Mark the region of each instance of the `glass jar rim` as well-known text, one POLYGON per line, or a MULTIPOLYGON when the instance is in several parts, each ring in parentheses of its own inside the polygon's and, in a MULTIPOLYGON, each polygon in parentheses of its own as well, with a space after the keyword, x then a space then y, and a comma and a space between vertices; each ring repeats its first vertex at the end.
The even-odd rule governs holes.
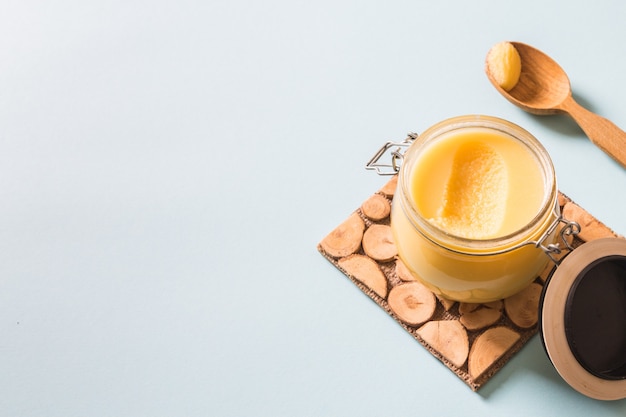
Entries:
POLYGON ((556 203, 557 193, 556 176, 552 161, 546 149, 532 134, 525 129, 509 121, 496 117, 484 115, 466 115, 446 119, 430 127, 420 134, 405 153, 399 175, 399 185, 401 189, 403 211, 415 228, 426 238, 434 243, 447 249, 462 253, 489 252, 500 252, 505 248, 515 245, 537 234, 550 219, 550 214, 559 209, 556 203), (518 141, 529 149, 536 159, 541 170, 544 183, 544 194, 540 209, 528 223, 520 228, 506 235, 485 239, 475 239, 454 235, 438 227, 424 217, 415 206, 412 199, 409 184, 416 157, 420 152, 443 135, 451 132, 476 128, 485 129, 500 133, 518 141))

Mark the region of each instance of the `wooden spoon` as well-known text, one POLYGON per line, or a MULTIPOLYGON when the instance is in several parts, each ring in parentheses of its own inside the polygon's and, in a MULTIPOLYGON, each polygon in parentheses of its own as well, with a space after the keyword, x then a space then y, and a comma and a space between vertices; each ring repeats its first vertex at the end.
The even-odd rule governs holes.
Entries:
POLYGON ((518 50, 521 60, 521 73, 518 83, 509 91, 505 91, 496 81, 486 64, 486 72, 489 79, 499 92, 512 103, 526 111, 534 114, 543 115, 561 113, 569 114, 582 129, 593 143, 626 168, 626 133, 607 119, 595 114, 581 106, 573 99, 569 79, 564 70, 552 59, 541 51, 523 43, 510 42, 518 50))

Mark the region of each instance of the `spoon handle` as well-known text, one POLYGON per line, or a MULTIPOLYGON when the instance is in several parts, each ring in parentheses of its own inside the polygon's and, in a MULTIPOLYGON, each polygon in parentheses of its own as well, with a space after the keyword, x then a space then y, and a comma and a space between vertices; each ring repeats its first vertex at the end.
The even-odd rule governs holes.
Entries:
POLYGON ((567 112, 573 118, 586 134, 592 142, 624 167, 626 169, 626 133, 617 126, 607 119, 596 114, 586 109, 577 103, 572 97, 563 104, 563 110, 567 112))

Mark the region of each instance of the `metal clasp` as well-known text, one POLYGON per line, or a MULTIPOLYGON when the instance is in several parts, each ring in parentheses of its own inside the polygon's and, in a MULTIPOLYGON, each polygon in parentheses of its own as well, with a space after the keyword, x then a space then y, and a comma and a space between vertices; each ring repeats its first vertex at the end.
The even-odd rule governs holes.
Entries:
POLYGON ((365 168, 369 170, 375 170, 378 175, 394 175, 398 173, 406 150, 418 136, 416 133, 409 133, 406 139, 402 142, 388 142, 383 145, 370 160, 366 165, 365 168), (387 154, 390 157, 391 163, 380 162, 383 157, 387 158, 387 154))
POLYGON ((533 244, 538 248, 542 249, 546 255, 550 258, 555 265, 559 265, 563 257, 558 257, 564 250, 559 242, 554 243, 544 244, 544 241, 550 237, 561 223, 564 225, 559 232, 560 239, 567 250, 572 251, 574 249, 567 237, 572 237, 581 232, 581 226, 576 222, 565 219, 561 214, 558 214, 555 220, 539 239, 538 241, 529 241, 528 244, 533 244))

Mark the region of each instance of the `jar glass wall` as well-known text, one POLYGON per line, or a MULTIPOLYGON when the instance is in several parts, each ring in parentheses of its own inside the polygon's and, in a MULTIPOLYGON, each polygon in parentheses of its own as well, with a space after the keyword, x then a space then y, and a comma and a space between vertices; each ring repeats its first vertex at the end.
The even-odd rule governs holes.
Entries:
POLYGON ((527 242, 542 242, 549 244, 556 240, 556 231, 546 235, 559 216, 556 181, 553 165, 546 150, 529 132, 505 120, 487 116, 462 116, 443 121, 422 133, 411 145, 404 156, 392 207, 391 224, 400 258, 414 275, 435 293, 450 299, 467 302, 487 302, 507 297, 521 290, 531 283, 546 266, 549 258, 540 248, 527 242), (470 171, 457 170, 459 163, 454 158, 463 160, 480 144, 482 136, 496 138, 517 147, 508 157, 495 157, 469 165, 470 171), (510 227, 489 235, 489 229, 494 217, 505 216, 510 227), (459 181, 473 187, 482 187, 482 191, 467 192, 455 185, 459 181), (452 144, 447 148, 439 146, 445 141, 452 143, 460 137, 465 145, 452 144), (528 153, 530 160, 520 165, 522 153, 528 153), (438 147, 456 154, 453 158, 442 151, 435 151, 438 147), (469 132, 473 139, 468 142, 462 136, 469 132), (438 219, 442 212, 452 215, 438 219), (495 165, 502 168, 493 175, 495 165), (470 178, 481 174, 483 170, 485 177, 470 178), (529 206, 520 212, 520 206, 529 206), (477 230, 479 237, 471 235, 477 230), (466 228, 458 229, 457 223, 466 228), (537 177, 534 183, 529 177, 537 177))

